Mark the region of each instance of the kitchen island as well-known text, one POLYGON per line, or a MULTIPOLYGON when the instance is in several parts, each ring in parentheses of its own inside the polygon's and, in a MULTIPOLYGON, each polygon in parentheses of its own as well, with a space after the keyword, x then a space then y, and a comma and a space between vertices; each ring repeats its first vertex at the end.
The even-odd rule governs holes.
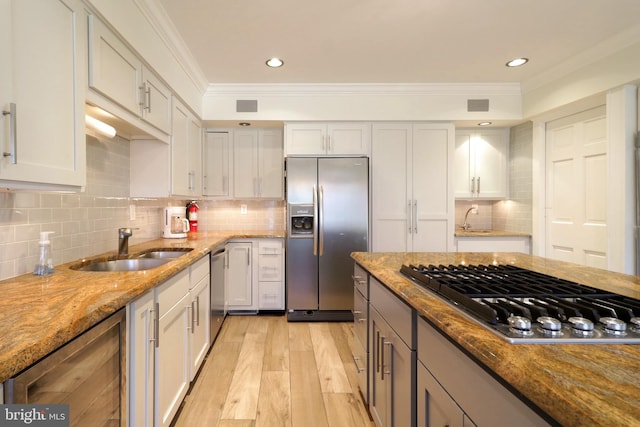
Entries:
POLYGON ((537 411, 563 426, 640 426, 640 345, 578 344, 510 344, 479 325, 432 293, 415 284, 398 271, 403 264, 423 265, 476 264, 510 264, 635 298, 640 298, 640 277, 627 275, 516 253, 352 253, 354 260, 443 334, 455 345, 514 394, 537 411))
POLYGON ((119 272, 91 272, 75 270, 70 268, 80 263, 117 257, 116 251, 56 266, 54 274, 45 276, 24 275, 0 281, 0 328, 2 335, 0 342, 0 382, 3 382, 65 344, 127 305, 136 298, 176 274, 230 239, 239 238, 282 238, 285 234, 284 230, 275 230, 253 231, 221 231, 192 234, 186 239, 156 239, 128 248, 131 254, 154 249, 191 248, 191 251, 157 268, 141 271, 119 272))

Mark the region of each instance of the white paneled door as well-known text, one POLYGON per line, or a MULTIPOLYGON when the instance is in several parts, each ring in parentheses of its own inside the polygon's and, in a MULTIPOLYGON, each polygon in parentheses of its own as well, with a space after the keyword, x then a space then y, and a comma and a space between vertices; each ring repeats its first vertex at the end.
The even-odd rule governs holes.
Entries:
POLYGON ((547 123, 546 132, 546 169, 547 173, 546 226, 547 235, 546 257, 606 269, 608 264, 607 257, 607 210, 606 206, 608 185, 606 108, 602 106, 547 123))

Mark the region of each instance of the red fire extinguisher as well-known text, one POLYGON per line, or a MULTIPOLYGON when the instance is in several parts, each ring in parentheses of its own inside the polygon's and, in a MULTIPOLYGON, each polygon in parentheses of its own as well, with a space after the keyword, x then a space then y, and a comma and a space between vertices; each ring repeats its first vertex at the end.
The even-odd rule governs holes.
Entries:
POLYGON ((187 218, 189 222, 190 232, 198 232, 198 212, 199 208, 196 201, 191 201, 186 205, 187 211, 187 218))

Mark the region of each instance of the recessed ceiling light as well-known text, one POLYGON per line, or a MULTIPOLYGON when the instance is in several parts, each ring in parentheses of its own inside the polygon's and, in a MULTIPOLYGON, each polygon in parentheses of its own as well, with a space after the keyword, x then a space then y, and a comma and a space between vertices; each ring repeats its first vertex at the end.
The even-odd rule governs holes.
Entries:
POLYGON ((252 125, 248 122, 240 122, 239 125, 245 127, 252 125))
POLYGON ((266 61, 266 65, 273 68, 277 68, 283 66, 284 62, 284 61, 279 58, 273 57, 275 58, 271 58, 266 61))
POLYGON ((517 58, 510 61, 505 64, 508 67, 517 67, 523 65, 529 61, 529 59, 527 58, 517 58))
POLYGON ((493 123, 491 122, 481 122, 476 125, 480 126, 489 126, 493 123))

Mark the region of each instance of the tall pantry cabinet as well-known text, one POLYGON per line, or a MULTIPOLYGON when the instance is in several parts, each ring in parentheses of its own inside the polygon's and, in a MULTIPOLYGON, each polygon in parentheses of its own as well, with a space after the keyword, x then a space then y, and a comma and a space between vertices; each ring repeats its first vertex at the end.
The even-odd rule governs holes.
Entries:
POLYGON ((375 252, 448 251, 453 250, 454 218, 454 196, 451 188, 454 145, 454 129, 452 124, 444 123, 376 123, 372 129, 371 179, 372 239, 371 250, 375 252))

